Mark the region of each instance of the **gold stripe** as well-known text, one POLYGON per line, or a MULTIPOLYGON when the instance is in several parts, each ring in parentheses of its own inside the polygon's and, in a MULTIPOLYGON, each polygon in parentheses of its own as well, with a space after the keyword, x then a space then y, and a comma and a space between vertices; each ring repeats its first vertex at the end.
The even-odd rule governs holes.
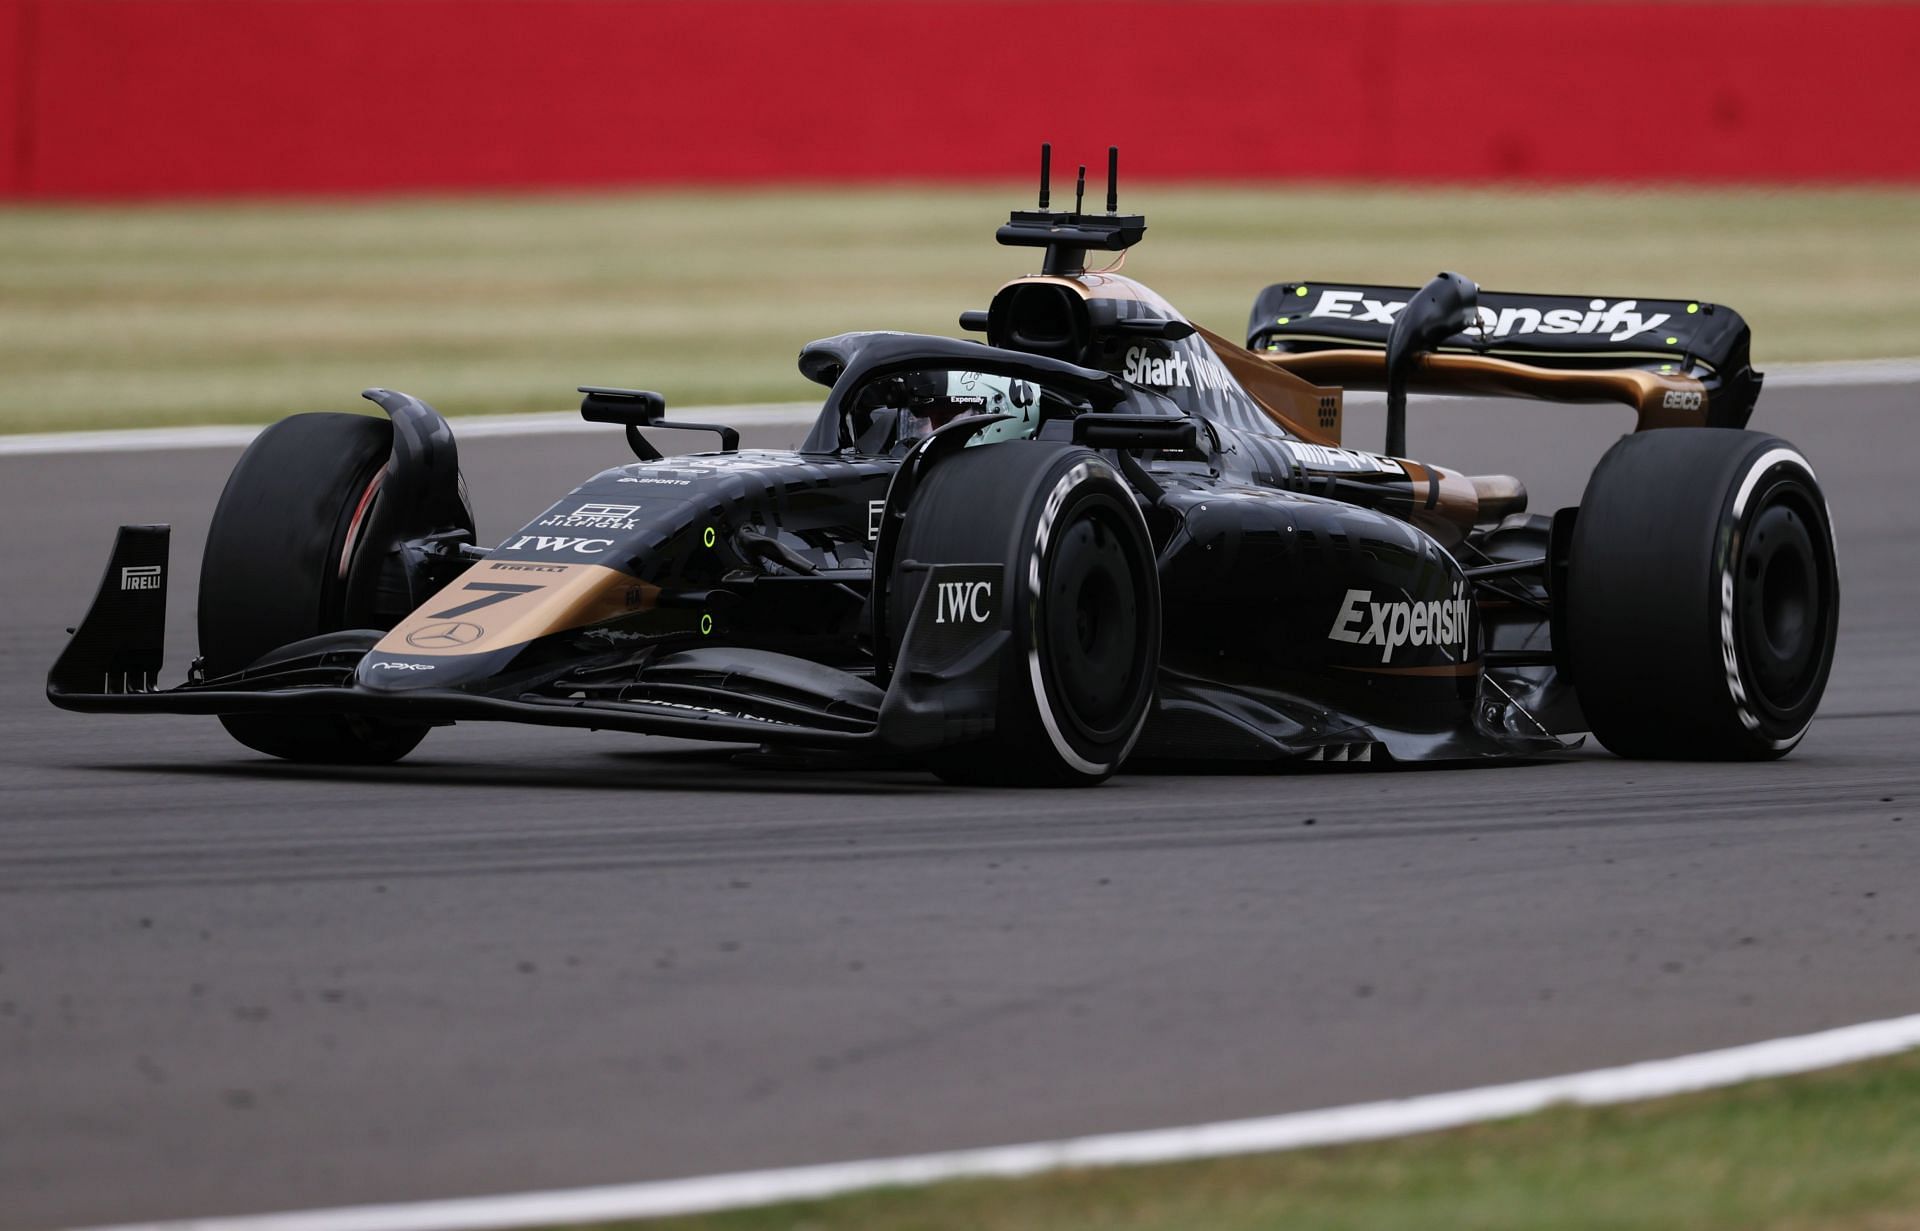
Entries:
POLYGON ((659 594, 658 587, 606 566, 489 560, 474 565, 390 631, 376 647, 377 652, 428 657, 456 657, 495 652, 553 633, 652 609, 659 594), (539 587, 519 593, 475 589, 475 582, 539 587))

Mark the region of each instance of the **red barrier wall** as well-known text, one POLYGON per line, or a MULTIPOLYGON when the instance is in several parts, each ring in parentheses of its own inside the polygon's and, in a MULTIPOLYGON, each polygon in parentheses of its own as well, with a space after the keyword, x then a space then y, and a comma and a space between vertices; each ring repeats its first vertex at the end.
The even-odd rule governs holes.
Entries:
POLYGON ((1110 141, 1126 149, 1128 175, 1167 177, 1435 180, 1920 181, 1920 4, 1257 3, 1198 0, 917 0, 0 0, 0 115, 0 195, 97 198, 627 184, 1024 176, 1042 137, 1069 157, 1095 159, 1110 141))
POLYGON ((25 26, 29 13, 27 5, 20 0, 0 0, 0 197, 13 195, 20 189, 24 172, 25 152, 21 144, 27 125, 21 106, 31 82, 25 67, 28 57, 25 26))

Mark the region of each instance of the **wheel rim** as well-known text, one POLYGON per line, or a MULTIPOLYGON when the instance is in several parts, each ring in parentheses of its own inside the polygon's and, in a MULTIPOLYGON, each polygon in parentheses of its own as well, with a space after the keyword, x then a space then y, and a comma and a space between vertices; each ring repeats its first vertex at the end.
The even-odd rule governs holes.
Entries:
POLYGON ((1830 558, 1818 549, 1816 536, 1825 537, 1809 496, 1797 483, 1782 483, 1764 496, 1743 532, 1736 574, 1739 580, 1739 645, 1758 701, 1777 718, 1790 718, 1806 705, 1821 682, 1832 638, 1833 584, 1830 558))
POLYGON ((1136 608, 1140 561, 1113 508, 1098 504, 1073 521, 1056 539, 1048 567, 1043 622, 1049 691, 1058 712, 1084 738, 1103 743, 1122 735, 1137 713, 1144 658, 1140 614, 1136 608))

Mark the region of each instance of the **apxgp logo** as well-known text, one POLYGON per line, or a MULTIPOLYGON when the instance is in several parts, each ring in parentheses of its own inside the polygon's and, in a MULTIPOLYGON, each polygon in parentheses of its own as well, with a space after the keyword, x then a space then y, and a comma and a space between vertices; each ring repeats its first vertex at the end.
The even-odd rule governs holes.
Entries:
POLYGON ((156 590, 161 588, 163 569, 159 564, 148 566, 130 566, 121 568, 121 591, 135 591, 156 590))
POLYGON ((1469 632, 1470 603, 1457 581, 1451 598, 1426 601, 1371 602, 1370 590, 1349 589, 1328 635, 1331 640, 1357 644, 1381 646, 1381 663, 1390 663, 1394 652, 1403 645, 1439 647, 1445 651, 1465 653, 1469 632))
POLYGON ((994 583, 985 581, 937 582, 935 624, 954 623, 968 623, 983 624, 989 622, 993 615, 992 599, 994 583))

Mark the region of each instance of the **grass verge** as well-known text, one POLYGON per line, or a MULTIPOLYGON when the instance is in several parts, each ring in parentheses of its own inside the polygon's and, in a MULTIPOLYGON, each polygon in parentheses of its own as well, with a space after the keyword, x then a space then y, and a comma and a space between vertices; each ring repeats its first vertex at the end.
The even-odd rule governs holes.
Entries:
POLYGON ((630 1224, 636 1231, 1189 1231, 1348 1229, 1355 1231, 1603 1231, 1681 1227, 1696 1231, 1886 1231, 1920 1228, 1920 1052, 1892 1059, 1695 1095, 1609 1108, 1564 1108, 1493 1124, 1380 1143, 1194 1163, 1065 1173, 1018 1181, 967 1181, 707 1216, 630 1224))
MULTIPOLYGON (((994 246, 991 231, 1027 188, 944 190, 865 189, 117 208, 0 208, 0 430, 22 431, 206 422, 257 422, 300 410, 355 407, 358 390, 377 383, 418 393, 450 413, 568 408, 574 385, 599 382, 658 387, 676 404, 808 398, 792 359, 803 342, 844 330, 882 327, 954 334, 959 310, 983 307, 1000 281, 1029 269, 1035 253, 994 246)), ((1128 265, 1196 319, 1235 336, 1258 287, 1289 276, 1417 284, 1442 267, 1461 270, 1490 288, 1706 298, 1734 305, 1755 325, 1758 362, 1920 354, 1920 191, 1854 191, 1598 193, 1145 187, 1130 190, 1129 204, 1149 212, 1151 236, 1128 265)))

